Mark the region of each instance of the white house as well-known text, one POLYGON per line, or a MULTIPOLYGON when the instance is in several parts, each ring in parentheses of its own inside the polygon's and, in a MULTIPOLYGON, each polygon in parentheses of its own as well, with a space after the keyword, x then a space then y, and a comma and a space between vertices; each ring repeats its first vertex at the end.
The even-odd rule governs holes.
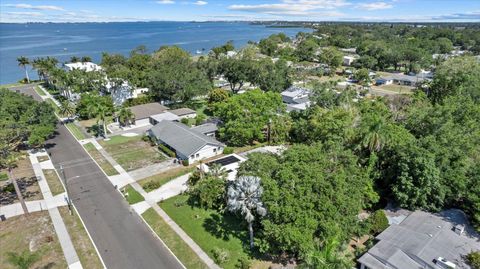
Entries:
POLYGON ((356 57, 352 56, 343 56, 343 65, 348 66, 349 66, 355 61, 356 57))
POLYGON ((70 63, 64 64, 65 70, 67 71, 71 71, 75 69, 83 70, 87 72, 95 71, 99 71, 103 70, 101 66, 91 62, 73 62, 75 63, 70 63))
POLYGON ((146 133, 155 140, 159 144, 163 144, 175 152, 178 159, 187 160, 191 163, 218 155, 223 153, 224 145, 214 138, 192 129, 181 123, 173 121, 167 121, 161 121, 149 130, 146 133))
POLYGON ((310 106, 309 96, 312 92, 308 89, 304 88, 295 86, 292 86, 287 89, 281 93, 282 99, 283 102, 287 104, 287 111, 300 110, 304 110, 310 106))

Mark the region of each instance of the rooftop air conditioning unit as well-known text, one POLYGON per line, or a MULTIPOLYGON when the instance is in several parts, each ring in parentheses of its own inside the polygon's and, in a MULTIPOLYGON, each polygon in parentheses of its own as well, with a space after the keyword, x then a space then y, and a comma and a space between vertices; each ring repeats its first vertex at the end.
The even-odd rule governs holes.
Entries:
POLYGON ((459 224, 454 227, 454 232, 458 234, 458 235, 462 235, 464 231, 465 227, 462 225, 459 224))
POLYGON ((436 264, 439 268, 448 269, 454 269, 456 268, 456 264, 442 257, 438 257, 436 260, 436 264))

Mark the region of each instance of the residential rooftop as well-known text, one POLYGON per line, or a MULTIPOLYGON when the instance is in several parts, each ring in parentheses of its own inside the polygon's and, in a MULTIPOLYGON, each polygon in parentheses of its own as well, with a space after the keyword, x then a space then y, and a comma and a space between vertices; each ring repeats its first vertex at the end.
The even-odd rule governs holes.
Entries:
POLYGON ((130 107, 130 109, 133 113, 135 116, 136 120, 144 119, 154 115, 160 114, 169 109, 159 103, 146 103, 148 104, 144 104, 130 107))
POLYGON ((471 268, 465 262, 463 257, 471 252, 480 250, 480 237, 469 225, 465 215, 462 211, 453 209, 436 214, 420 211, 415 211, 398 224, 393 224, 375 238, 380 241, 358 260, 363 265, 371 269, 398 268, 398 269, 411 268, 432 268, 430 269, 442 268, 437 265, 437 259, 441 257, 456 264, 457 268, 471 268), (459 231, 464 227, 465 231, 459 235, 459 231))
POLYGON ((189 108, 180 108, 178 109, 170 110, 170 112, 180 117, 182 116, 196 113, 196 111, 189 108))

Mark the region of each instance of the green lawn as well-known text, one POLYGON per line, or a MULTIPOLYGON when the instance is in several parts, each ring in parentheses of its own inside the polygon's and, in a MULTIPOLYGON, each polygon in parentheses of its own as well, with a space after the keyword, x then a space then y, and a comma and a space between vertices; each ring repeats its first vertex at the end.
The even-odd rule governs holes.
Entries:
POLYGON ((59 107, 55 104, 53 100, 49 98, 50 99, 46 99, 46 102, 50 104, 54 110, 55 113, 59 115, 59 107))
POLYGON ((106 174, 109 176, 117 175, 119 174, 117 170, 111 165, 95 147, 92 143, 88 143, 84 145, 85 148, 95 160, 106 174))
POLYGON ((116 136, 109 137, 109 140, 103 140, 99 142, 106 151, 127 171, 131 171, 166 160, 166 157, 156 149, 156 147, 150 145, 150 143, 142 140, 142 135, 132 137, 116 136))
POLYGON ((160 187, 171 180, 186 174, 194 171, 195 167, 186 167, 182 166, 177 168, 167 170, 167 171, 148 177, 139 181, 138 182, 146 192, 149 192, 159 188, 160 187))
POLYGON ((126 199, 129 204, 135 204, 139 202, 141 202, 145 200, 143 196, 138 192, 130 185, 127 185, 124 190, 124 194, 126 199))
POLYGON ((36 87, 34 88, 37 93, 41 96, 46 96, 46 93, 37 85, 38 86, 34 86, 36 87))
POLYGON ((240 257, 249 255, 248 244, 248 234, 246 225, 236 217, 230 214, 222 214, 214 210, 207 210, 200 208, 192 207, 186 203, 187 196, 183 195, 179 195, 164 201, 159 204, 166 212, 194 241, 214 260, 213 251, 217 248, 227 252, 229 257, 228 261, 223 264, 218 264, 222 267, 228 269, 235 268, 240 257))
POLYGON ((75 123, 71 122, 71 123, 64 124, 73 134, 77 140, 82 140, 86 138, 84 134, 80 129, 75 123))
POLYGON ((156 213, 154 209, 151 208, 142 214, 142 216, 145 220, 155 232, 175 255, 182 263, 186 268, 191 269, 199 269, 208 268, 185 242, 171 229, 169 225, 165 223, 161 217, 156 213))

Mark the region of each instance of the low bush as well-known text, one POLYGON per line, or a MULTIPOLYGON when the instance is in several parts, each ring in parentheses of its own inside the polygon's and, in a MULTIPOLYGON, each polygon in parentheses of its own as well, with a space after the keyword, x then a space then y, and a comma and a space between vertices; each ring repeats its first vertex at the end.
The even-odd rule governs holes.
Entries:
POLYGON ((145 183, 143 187, 146 191, 150 190, 154 190, 158 189, 161 185, 161 182, 157 181, 152 181, 145 183))
POLYGON ((388 228, 389 224, 388 225, 388 220, 383 210, 377 210, 368 218, 368 222, 370 226, 370 229, 372 233, 377 234, 388 228))
POLYGON ((241 269, 250 269, 252 264, 252 262, 248 257, 244 256, 242 256, 242 257, 238 259, 238 263, 236 264, 236 268, 241 269))
POLYGON ((234 151, 234 149, 230 147, 225 147, 223 151, 223 154, 232 154, 234 151))
POLYGON ((466 256, 468 264, 473 268, 471 269, 480 269, 480 251, 475 251, 477 252, 472 252, 470 253, 466 256))
POLYGON ((163 151, 166 155, 170 157, 175 158, 176 156, 175 152, 174 152, 170 149, 164 145, 163 144, 159 144, 158 147, 161 151, 163 151))
POLYGON ((5 173, 0 173, 0 181, 4 181, 8 180, 8 175, 5 173))
POLYGON ((182 164, 185 166, 189 166, 189 160, 182 160, 182 164))
POLYGON ((229 254, 226 250, 218 248, 215 248, 212 252, 215 263, 216 263, 220 265, 226 263, 229 259, 229 254))

